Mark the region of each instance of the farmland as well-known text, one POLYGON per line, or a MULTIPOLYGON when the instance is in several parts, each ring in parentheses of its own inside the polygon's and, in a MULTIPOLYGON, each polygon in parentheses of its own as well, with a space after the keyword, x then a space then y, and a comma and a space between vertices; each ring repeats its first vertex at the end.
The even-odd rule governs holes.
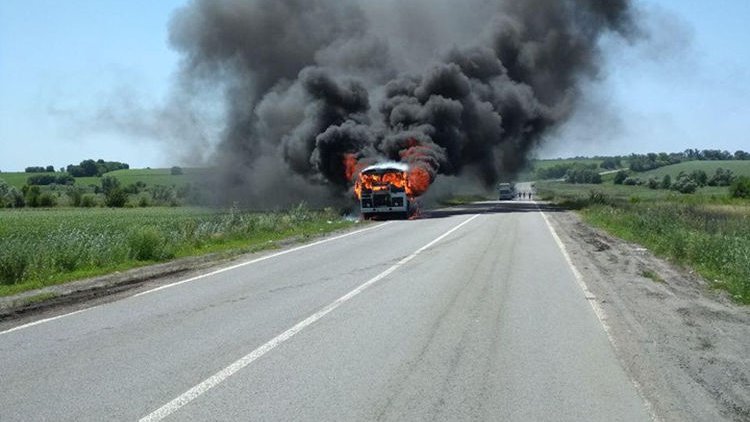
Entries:
POLYGON ((732 171, 737 176, 746 176, 750 177, 750 161, 741 161, 733 160, 729 161, 690 161, 664 167, 640 173, 635 174, 644 179, 653 178, 660 179, 668 174, 672 179, 676 179, 680 172, 689 173, 696 170, 700 170, 705 172, 710 175, 715 173, 716 169, 721 168, 732 171))
POLYGON ((282 239, 310 237, 349 226, 354 223, 343 219, 332 210, 313 211, 301 205, 286 211, 271 213, 255 213, 236 210, 217 211, 199 208, 88 209, 0 210, 0 295, 7 295, 77 279, 169 260, 175 258, 218 252, 233 254, 274 247, 282 239))
MULTIPOLYGON (((103 174, 103 175, 117 178, 123 186, 142 182, 149 186, 161 185, 166 186, 183 186, 200 178, 211 174, 211 169, 201 168, 182 168, 183 174, 173 175, 169 168, 161 168, 157 169, 139 169, 117 170, 103 174)), ((20 189, 24 185, 26 184, 29 177, 51 173, 4 172, 0 174, 0 179, 4 180, 10 185, 20 189)), ((101 186, 101 177, 77 177, 75 180, 75 186, 81 187, 96 186, 101 186)))

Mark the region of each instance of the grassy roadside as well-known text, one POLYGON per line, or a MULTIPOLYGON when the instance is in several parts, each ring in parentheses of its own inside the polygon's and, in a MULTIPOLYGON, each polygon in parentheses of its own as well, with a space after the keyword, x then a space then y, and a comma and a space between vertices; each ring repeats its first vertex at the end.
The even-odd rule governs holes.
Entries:
POLYGON ((0 297, 83 278, 106 274, 178 258, 220 252, 235 254, 273 248, 282 240, 293 238, 307 238, 350 226, 355 222, 344 220, 332 210, 310 210, 301 205, 286 211, 270 213, 245 212, 237 210, 219 211, 194 208, 94 209, 61 209, 0 211, 0 297))
POLYGON ((694 269, 716 287, 727 290, 737 302, 750 304, 750 201, 734 200, 709 190, 701 195, 682 195, 666 192, 662 193, 646 190, 640 195, 638 190, 630 190, 626 196, 622 188, 604 185, 590 186, 575 186, 552 183, 538 184, 540 195, 546 199, 577 209, 587 222, 623 239, 643 245, 657 255, 694 269))

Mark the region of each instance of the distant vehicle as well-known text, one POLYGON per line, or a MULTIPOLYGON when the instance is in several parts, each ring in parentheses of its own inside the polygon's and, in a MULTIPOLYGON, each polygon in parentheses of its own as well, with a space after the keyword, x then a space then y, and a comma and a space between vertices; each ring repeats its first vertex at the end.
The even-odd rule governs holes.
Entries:
POLYGON ((502 183, 498 185, 499 200, 512 200, 515 198, 516 194, 514 185, 507 183, 502 183))

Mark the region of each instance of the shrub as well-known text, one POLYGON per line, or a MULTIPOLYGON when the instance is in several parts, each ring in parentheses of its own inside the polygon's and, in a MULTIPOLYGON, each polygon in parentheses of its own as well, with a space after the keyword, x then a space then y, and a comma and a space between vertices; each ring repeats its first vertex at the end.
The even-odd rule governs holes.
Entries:
POLYGON ((690 177, 698 186, 703 187, 701 186, 706 186, 708 179, 706 172, 702 170, 694 170, 690 173, 690 177))
POLYGON ((650 178, 647 182, 647 184, 648 188, 653 189, 659 189, 661 185, 661 183, 657 180, 654 178, 650 178))
POLYGON ((80 205, 81 207, 92 208, 90 207, 95 207, 97 204, 96 195, 92 194, 85 194, 81 197, 80 205))
POLYGON ((124 207, 127 201, 128 197, 127 193, 120 187, 116 187, 109 190, 105 195, 105 204, 109 207, 119 208, 124 207))
POLYGON ((6 207, 13 208, 21 208, 25 205, 25 201, 22 193, 16 188, 7 184, 4 180, 0 179, 0 208, 6 207))
POLYGON ((624 182, 628 177, 628 173, 624 170, 619 170, 616 174, 614 178, 614 184, 618 185, 622 185, 624 182))
POLYGON ((589 169, 572 169, 567 172, 566 177, 566 182, 576 184, 598 184, 602 183, 601 177, 597 171, 589 169))
POLYGON ((730 187, 730 193, 731 197, 736 198, 750 198, 750 178, 745 176, 741 176, 734 181, 730 187))
POLYGON ((676 182, 672 185, 672 189, 685 194, 690 194, 695 193, 698 187, 697 183, 688 177, 684 178, 681 178, 676 182))
POLYGON ((671 177, 668 173, 667 176, 666 174, 662 180, 661 184, 661 188, 663 189, 670 189, 672 185, 672 182, 671 177))
POLYGON ((57 199, 55 195, 49 192, 44 192, 39 196, 38 205, 38 206, 43 207, 54 207, 57 203, 57 199))
POLYGON ((169 251, 167 247, 167 241, 163 234, 154 227, 149 226, 139 228, 133 231, 128 238, 128 246, 130 250, 129 254, 131 258, 140 261, 153 261, 171 258, 175 255, 169 251))
POLYGON ((641 185, 642 183, 642 181, 640 179, 631 177, 629 177, 625 179, 622 184, 625 185, 630 186, 634 186, 641 185))
POLYGON ((734 173, 730 170, 726 170, 722 168, 717 168, 715 173, 708 181, 708 186, 730 186, 735 178, 734 173))
POLYGON ((177 166, 173 166, 172 168, 171 166, 170 173, 172 175, 182 175, 183 173, 183 171, 181 167, 177 166))

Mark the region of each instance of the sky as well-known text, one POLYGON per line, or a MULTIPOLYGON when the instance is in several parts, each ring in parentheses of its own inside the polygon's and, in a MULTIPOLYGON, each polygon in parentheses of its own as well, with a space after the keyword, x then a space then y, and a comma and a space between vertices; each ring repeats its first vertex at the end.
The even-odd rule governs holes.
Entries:
MULTIPOLYGON (((185 0, 1 0, 0 5, 0 171, 20 171, 31 165, 53 165, 57 168, 89 158, 128 162, 134 168, 183 165, 173 144, 94 123, 98 111, 136 97, 139 103, 156 107, 167 98, 181 57, 168 46, 168 25, 174 10, 184 4, 185 0)), ((599 79, 586 84, 587 96, 570 122, 552 134, 535 154, 543 158, 640 153, 656 151, 681 151, 687 148, 739 150, 750 150, 750 33, 746 21, 750 16, 749 0, 638 0, 645 31, 640 42, 628 43, 616 38, 603 40, 605 64, 599 79)))

